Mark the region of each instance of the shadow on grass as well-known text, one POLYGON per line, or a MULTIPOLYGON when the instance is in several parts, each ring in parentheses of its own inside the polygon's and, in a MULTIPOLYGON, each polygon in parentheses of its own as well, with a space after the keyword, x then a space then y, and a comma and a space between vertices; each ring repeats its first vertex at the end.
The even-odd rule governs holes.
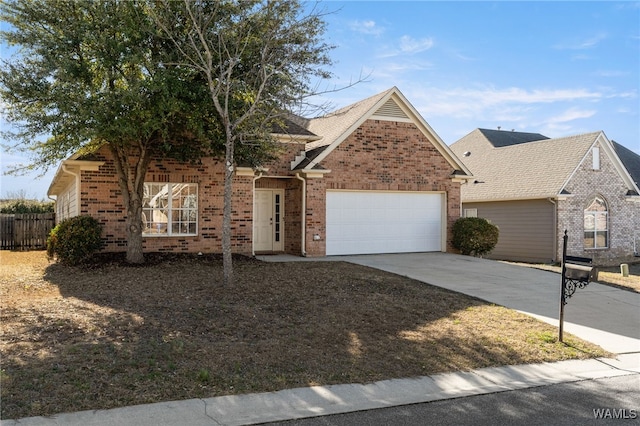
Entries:
POLYGON ((263 263, 249 259, 235 259, 235 285, 222 287, 222 265, 218 257, 167 257, 143 267, 129 267, 113 262, 88 268, 73 268, 55 264, 47 267, 45 279, 59 288, 61 297, 3 311, 9 326, 4 332, 2 406, 2 419, 172 400, 274 390, 304 386, 355 382, 359 383, 500 365, 548 361, 594 354, 576 342, 578 350, 540 337, 539 333, 555 333, 555 328, 504 308, 390 273, 346 263, 263 263))

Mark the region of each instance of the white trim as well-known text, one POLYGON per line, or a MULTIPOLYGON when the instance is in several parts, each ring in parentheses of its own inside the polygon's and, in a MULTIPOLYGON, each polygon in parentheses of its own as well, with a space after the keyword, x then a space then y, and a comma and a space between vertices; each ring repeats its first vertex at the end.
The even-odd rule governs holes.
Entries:
POLYGON ((76 177, 76 182, 78 186, 78 191, 80 191, 80 173, 83 171, 98 171, 101 166, 106 163, 103 161, 93 161, 68 159, 61 162, 60 166, 56 172, 47 192, 47 196, 55 195, 66 188, 69 184, 65 182, 65 175, 76 177), (57 193, 52 192, 57 190, 57 193))
MULTIPOLYGON (((612 163, 616 171, 628 188, 640 193, 640 190, 631 177, 617 154, 613 145, 602 130, 598 135, 587 150, 570 175, 560 187, 559 192, 563 190, 575 176, 582 165, 591 156, 592 150, 598 143, 600 146, 600 156, 604 152, 612 163)), ((602 161, 600 161, 600 165, 602 165, 602 161)), ((591 166, 589 169, 593 169, 591 166)))
MULTIPOLYGON (((368 119, 381 119, 377 117, 373 118, 374 114, 388 101, 392 98, 401 109, 406 112, 410 119, 410 122, 414 123, 423 134, 433 145, 455 170, 462 170, 467 176, 472 177, 470 170, 464 165, 424 119, 402 94, 397 87, 393 87, 387 94, 380 99, 342 134, 324 149, 315 159, 311 161, 307 168, 312 168, 319 163, 325 158, 339 145, 368 119)), ((390 121, 403 121, 398 119, 390 121)))
POLYGON ((255 172, 253 168, 249 167, 236 167, 235 170, 235 175, 238 176, 254 176, 255 172))

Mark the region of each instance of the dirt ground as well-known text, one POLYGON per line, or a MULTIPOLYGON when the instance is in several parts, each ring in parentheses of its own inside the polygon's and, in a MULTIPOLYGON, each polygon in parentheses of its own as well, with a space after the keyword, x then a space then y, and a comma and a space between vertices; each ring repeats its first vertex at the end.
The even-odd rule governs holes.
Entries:
POLYGON ((557 329, 514 311, 389 273, 347 263, 320 262, 264 263, 248 258, 235 258, 235 285, 223 287, 221 260, 215 256, 147 255, 146 266, 126 266, 118 256, 96 256, 92 264, 82 267, 70 267, 48 262, 44 252, 1 252, 0 257, 0 340, 1 418, 5 419, 91 409, 103 409, 142 403, 274 390, 320 384, 357 383, 493 366, 608 355, 599 348, 568 335, 565 344, 557 342, 557 329))

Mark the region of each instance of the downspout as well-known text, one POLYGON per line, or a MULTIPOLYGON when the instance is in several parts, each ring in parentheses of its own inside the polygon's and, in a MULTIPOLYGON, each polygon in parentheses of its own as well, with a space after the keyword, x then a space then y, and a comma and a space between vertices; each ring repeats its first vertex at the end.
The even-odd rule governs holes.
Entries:
POLYGON ((256 181, 262 177, 264 172, 260 171, 257 176, 254 177, 252 183, 252 212, 253 210, 252 217, 252 256, 255 257, 255 248, 254 250, 255 242, 255 224, 253 223, 255 216, 255 185, 256 181))
POLYGON ((300 176, 300 172, 295 174, 296 179, 302 181, 302 195, 301 218, 301 255, 306 258, 306 180, 300 176))
POLYGON ((558 232, 557 225, 558 227, 557 214, 558 214, 557 209, 557 203, 551 198, 546 199, 551 203, 553 204, 553 258, 553 262, 557 262, 557 240, 558 232))
POLYGON ((75 196, 76 202, 76 209, 75 216, 79 216, 80 214, 80 206, 81 202, 80 197, 81 196, 80 189, 80 174, 78 173, 72 172, 71 170, 67 169, 66 164, 62 163, 62 168, 63 172, 67 173, 75 177, 76 183, 76 198, 75 196))

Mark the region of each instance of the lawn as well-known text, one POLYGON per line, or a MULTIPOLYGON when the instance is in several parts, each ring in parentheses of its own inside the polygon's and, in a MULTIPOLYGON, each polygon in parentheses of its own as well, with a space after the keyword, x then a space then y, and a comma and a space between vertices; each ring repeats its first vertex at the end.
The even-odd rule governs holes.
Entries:
POLYGON ((360 383, 493 366, 611 355, 572 336, 565 336, 566 344, 556 342, 556 328, 506 308, 386 272, 342 262, 264 263, 244 257, 235 260, 235 285, 223 287, 221 259, 214 256, 166 255, 148 256, 148 265, 140 267, 127 266, 112 257, 97 256, 91 266, 74 268, 47 262, 44 252, 1 252, 0 259, 1 332, 0 337, 2 419, 165 401, 264 391, 304 386, 341 383, 360 383))

